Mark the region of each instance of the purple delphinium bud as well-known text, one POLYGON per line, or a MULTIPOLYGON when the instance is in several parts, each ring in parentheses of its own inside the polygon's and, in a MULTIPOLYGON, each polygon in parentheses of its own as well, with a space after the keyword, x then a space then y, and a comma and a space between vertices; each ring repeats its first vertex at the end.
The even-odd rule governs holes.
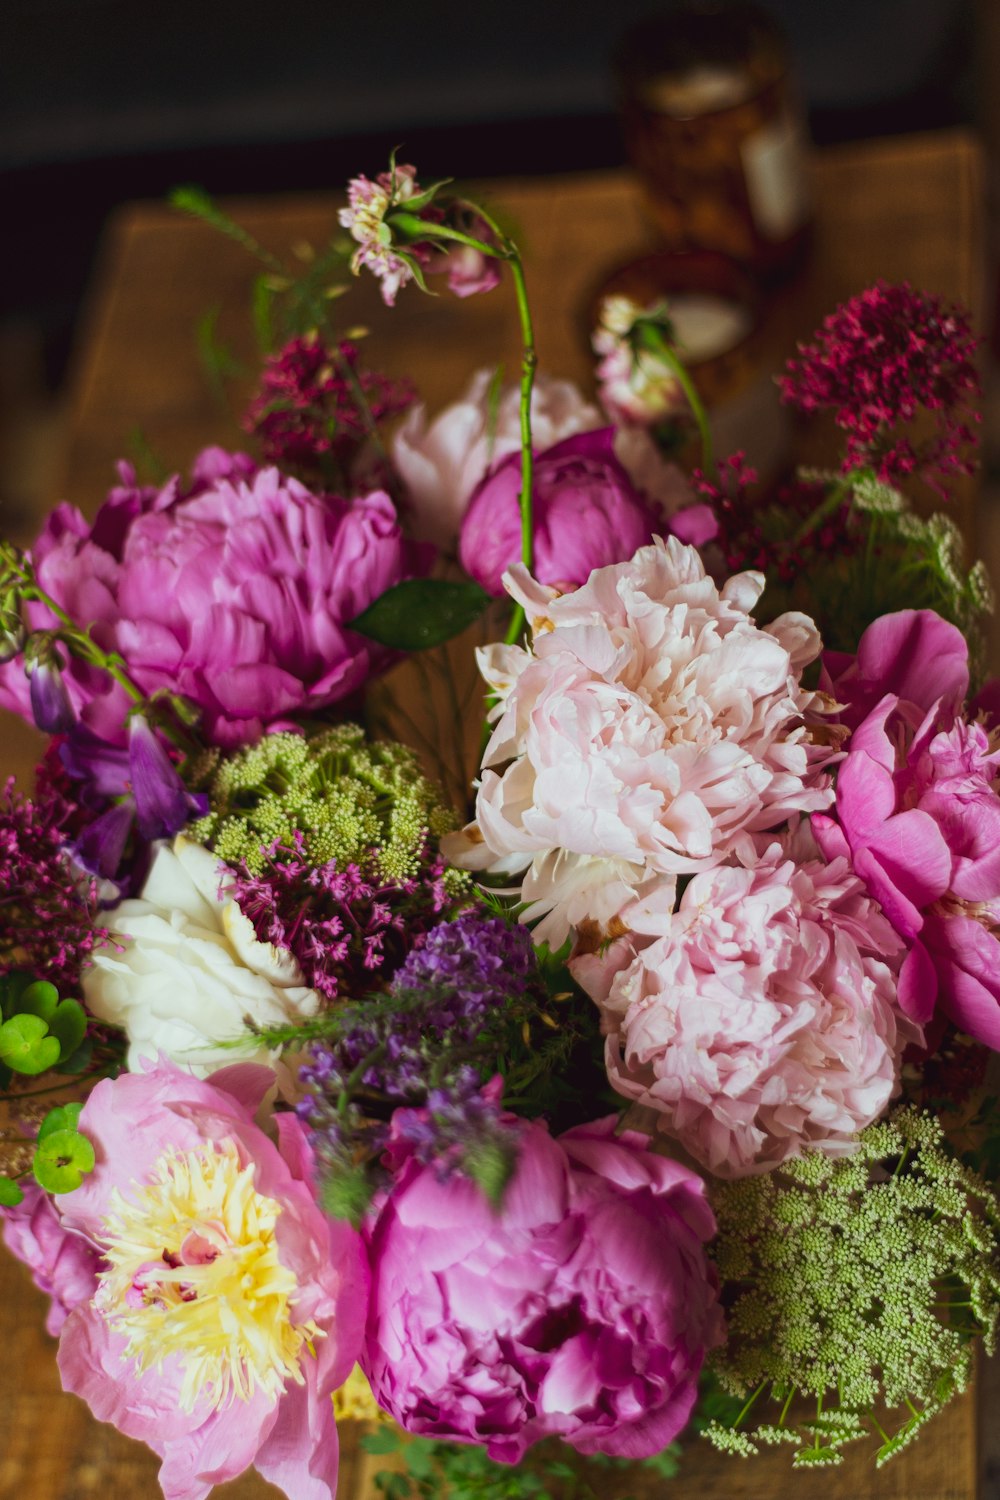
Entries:
POLYGON ((61 671, 61 663, 57 653, 53 651, 33 660, 28 667, 31 712, 36 726, 45 733, 56 735, 69 732, 73 728, 76 718, 61 671))

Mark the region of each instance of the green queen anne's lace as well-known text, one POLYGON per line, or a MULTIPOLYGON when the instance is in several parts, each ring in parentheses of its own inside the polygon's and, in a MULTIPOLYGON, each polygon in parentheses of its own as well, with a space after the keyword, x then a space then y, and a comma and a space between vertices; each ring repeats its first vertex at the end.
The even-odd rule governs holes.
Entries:
POLYGON ((186 830, 190 837, 211 847, 221 860, 235 866, 244 861, 251 874, 261 874, 266 862, 263 850, 277 841, 290 848, 297 833, 303 837, 305 856, 318 867, 334 859, 340 869, 357 863, 369 878, 397 884, 418 875, 428 842, 453 829, 456 821, 439 788, 422 774, 418 759, 410 749, 395 742, 369 742, 358 724, 342 724, 308 737, 282 732, 264 736, 259 743, 203 766, 199 784, 209 792, 210 812, 186 830))
POLYGON ((1000 1306, 999 1203, 985 1182, 947 1153, 938 1121, 909 1108, 862 1132, 856 1154, 841 1160, 815 1152, 775 1172, 722 1185, 714 1196, 720 1231, 714 1254, 729 1311, 729 1340, 711 1359, 722 1388, 736 1399, 731 1416, 711 1422, 705 1433, 721 1450, 748 1455, 790 1434, 797 1466, 840 1463, 843 1445, 872 1432, 880 1438, 879 1465, 915 1437, 929 1417, 966 1386, 972 1371, 976 1336, 993 1352, 1000 1306), (801 1397, 811 1401, 804 1416, 801 1397))

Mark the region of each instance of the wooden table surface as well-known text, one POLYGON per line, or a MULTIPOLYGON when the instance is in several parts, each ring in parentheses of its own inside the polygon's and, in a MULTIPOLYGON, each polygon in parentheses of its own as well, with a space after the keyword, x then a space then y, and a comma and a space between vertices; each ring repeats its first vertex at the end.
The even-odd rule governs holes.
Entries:
MULTIPOLYGON (((156 203, 122 209, 108 227, 78 349, 72 381, 72 413, 59 493, 91 515, 113 480, 113 466, 137 431, 168 468, 185 469, 197 449, 211 442, 237 447, 241 438, 235 416, 212 403, 196 351, 194 328, 207 307, 219 308, 218 332, 249 357, 244 315, 253 267, 237 247, 156 203)), ((809 270, 771 312, 776 366, 836 303, 880 277, 910 282, 981 310, 982 166, 978 146, 966 133, 951 132, 836 148, 817 155, 813 176, 818 233, 809 270)), ((4 1305, 7 1354, 0 1368, 0 1402, 8 1414, 0 1474, 0 1492, 26 1500, 82 1500, 99 1495, 138 1500, 156 1495, 156 1460, 145 1449, 92 1420, 81 1402, 60 1392, 52 1344, 43 1331, 43 1302, 22 1267, 0 1254, 0 1297, 4 1305)), ((626 173, 490 183, 489 195, 521 228, 543 369, 590 385, 586 311, 605 274, 651 246, 636 187, 626 173)), ((716 1500, 792 1496, 807 1500, 971 1500, 977 1495, 978 1431, 976 1396, 971 1392, 934 1423, 917 1443, 881 1472, 855 1447, 841 1469, 792 1476, 786 1451, 773 1452, 750 1464, 718 1456, 704 1444, 695 1444, 676 1483, 657 1492, 716 1500)), ((512 299, 501 292, 464 302, 404 292, 394 313, 384 310, 372 284, 361 286, 350 316, 372 328, 368 357, 374 366, 413 377, 432 410, 457 394, 475 369, 501 360, 511 373, 517 368, 518 334, 512 299)), ((231 211, 269 247, 281 253, 300 240, 321 241, 335 223, 335 199, 320 195, 233 202, 231 211)), ((3 768, 28 778, 39 741, 33 732, 6 716, 0 722, 3 768)), ((375 1500, 370 1462, 358 1456, 348 1432, 341 1488, 342 1500, 375 1500)), ((278 1494, 252 1474, 216 1492, 240 1500, 278 1494)), ((972 490, 962 499, 969 522, 972 490)))

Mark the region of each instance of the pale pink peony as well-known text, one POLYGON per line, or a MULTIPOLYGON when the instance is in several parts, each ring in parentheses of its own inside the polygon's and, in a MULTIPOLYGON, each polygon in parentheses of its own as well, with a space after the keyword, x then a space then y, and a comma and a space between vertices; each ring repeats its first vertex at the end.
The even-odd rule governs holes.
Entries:
POLYGON ((368 1271, 359 1235, 320 1212, 310 1187, 311 1160, 303 1129, 292 1114, 277 1116, 277 1146, 254 1124, 254 1113, 274 1076, 269 1069, 252 1065, 230 1067, 203 1082, 163 1063, 147 1072, 99 1082, 85 1105, 78 1126, 95 1147, 96 1165, 77 1190, 58 1200, 63 1227, 85 1236, 104 1258, 96 1294, 72 1312, 62 1332, 58 1362, 65 1388, 83 1397, 96 1417, 147 1443, 161 1458, 160 1481, 166 1500, 204 1500, 213 1488, 251 1467, 296 1500, 335 1500, 339 1451, 330 1398, 359 1358, 366 1314, 368 1271))
POLYGON ((830 749, 812 739, 802 717, 818 708, 817 696, 801 687, 801 671, 820 651, 819 635, 808 616, 788 613, 760 630, 749 616, 765 582, 758 572, 733 576, 719 592, 694 548, 669 537, 642 548, 627 562, 594 570, 585 586, 561 597, 537 584, 520 565, 507 574, 508 592, 525 607, 535 635, 530 649, 495 644, 480 653, 480 669, 498 699, 472 826, 447 841, 449 857, 468 868, 521 876, 526 920, 545 917, 535 934, 559 947, 573 926, 611 924, 655 931, 672 908, 672 878, 721 864, 742 832, 775 829, 793 812, 828 807, 833 795, 824 769, 830 749))
MULTIPOLYGON (((315 494, 273 468, 258 470, 245 456, 208 448, 196 461, 188 489, 176 475, 160 489, 137 486, 129 466, 121 466, 122 486, 112 491, 91 525, 68 504, 54 510, 31 554, 41 584, 80 626, 90 626, 101 648, 121 653, 133 678, 146 693, 165 690, 186 696, 202 712, 201 728, 209 742, 229 747, 256 739, 268 725, 297 713, 313 713, 359 689, 372 672, 389 663, 389 654, 346 626, 414 564, 390 498, 380 491, 352 500, 315 494)), ((99 737, 121 744, 129 700, 104 673, 72 661, 63 675, 74 709, 99 737)), ((29 687, 20 661, 0 667, 0 704, 29 717, 29 687)), ((31 606, 31 623, 39 629, 53 622, 43 605, 31 606)))
POLYGON ((697 874, 687 887, 666 933, 642 948, 625 938, 607 956, 576 959, 573 972, 601 1006, 609 1079, 621 1094, 658 1112, 660 1125, 712 1172, 728 1177, 767 1170, 813 1146, 833 1155, 851 1151, 856 1133, 881 1115, 898 1088, 898 1065, 903 1043, 920 1037, 895 1011, 897 955, 903 945, 843 858, 825 863, 803 829, 797 836, 763 844, 759 855, 748 837, 737 851, 743 861, 697 874))
POLYGON ((363 1363, 377 1399, 408 1431, 442 1439, 480 1443, 497 1461, 517 1463, 530 1443, 557 1436, 581 1452, 641 1458, 660 1452, 685 1425, 693 1407, 704 1353, 724 1337, 715 1279, 703 1249, 715 1228, 703 1182, 689 1168, 649 1151, 647 1137, 619 1129, 613 1115, 551 1138, 542 1122, 520 1121, 518 1165, 498 1211, 472 1183, 456 1174, 448 1178, 410 1156, 371 1229, 372 1295, 363 1363))

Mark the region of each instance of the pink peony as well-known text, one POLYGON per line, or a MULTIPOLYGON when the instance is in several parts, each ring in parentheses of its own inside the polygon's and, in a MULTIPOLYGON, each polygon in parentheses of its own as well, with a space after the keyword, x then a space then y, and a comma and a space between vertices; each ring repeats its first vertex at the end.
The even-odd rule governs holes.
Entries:
MULTIPOLYGON (((489 396, 495 372, 486 369, 476 372, 462 396, 428 424, 425 408, 420 404, 409 413, 393 439, 392 456, 407 491, 415 536, 446 548, 454 542, 472 493, 493 464, 520 450, 519 391, 516 385, 504 386, 492 411, 489 396)), ((534 447, 543 450, 574 434, 601 426, 601 416, 571 383, 538 374, 532 395, 531 415, 534 447)))
MULTIPOLYGON (((539 582, 567 589, 584 583, 594 568, 624 560, 650 539, 658 523, 614 454, 614 429, 604 428, 570 437, 537 456, 534 469, 533 500, 534 572, 539 582)), ((492 595, 503 596, 503 574, 521 557, 521 454, 517 452, 500 461, 474 492, 463 520, 459 556, 464 570, 492 595)))
MULTIPOLYGON (((471 496, 493 466, 520 450, 519 387, 506 384, 492 403, 493 371, 483 369, 474 376, 460 400, 445 408, 429 425, 422 405, 410 412, 393 439, 392 456, 407 492, 412 535, 447 549, 455 544, 471 496)), ((710 507, 693 504, 694 492, 677 466, 664 460, 646 432, 639 428, 621 428, 614 435, 614 456, 627 473, 631 486, 659 516, 672 518, 670 530, 699 546, 716 530, 710 507)), ((540 373, 536 376, 531 404, 532 442, 540 454, 578 433, 591 432, 605 425, 603 416, 571 382, 552 379, 540 373)))
POLYGON ((495 645, 480 653, 481 670, 498 699, 472 826, 445 841, 448 857, 469 868, 521 875, 526 921, 545 916, 535 935, 557 946, 583 924, 654 929, 673 907, 673 877, 721 864, 742 832, 776 828, 793 812, 828 807, 833 794, 823 770, 830 750, 812 739, 802 717, 817 707, 817 696, 801 687, 801 671, 820 651, 818 632, 806 615, 786 614, 759 630, 749 615, 763 588, 762 574, 736 574, 719 592, 694 548, 670 538, 640 549, 629 562, 596 569, 584 586, 562 597, 536 584, 520 565, 508 574, 508 590, 526 609, 534 631, 532 649, 495 645))
POLYGON ((658 1111, 660 1125, 712 1172, 729 1177, 769 1169, 813 1146, 834 1155, 851 1150, 857 1132, 880 1116, 898 1088, 898 1062, 903 1043, 917 1035, 894 1012, 896 956, 903 945, 843 858, 825 864, 803 829, 793 838, 766 844, 758 855, 748 838, 737 851, 742 862, 697 874, 686 888, 666 934, 641 948, 624 939, 603 959, 584 957, 573 962, 574 973, 599 1003, 607 1036, 606 1057, 610 1081, 622 1095, 658 1111))
POLYGON ((371 1234, 372 1298, 363 1363, 379 1403, 412 1433, 483 1444, 494 1459, 516 1463, 529 1445, 546 1436, 558 1436, 580 1451, 638 1458, 657 1453, 684 1427, 693 1406, 704 1352, 722 1340, 722 1320, 703 1244, 715 1231, 703 1184, 689 1169, 646 1150, 646 1138, 629 1131, 616 1136, 612 1116, 552 1140, 543 1124, 520 1122, 520 1160, 498 1216, 473 1184, 455 1175, 448 1179, 410 1159, 385 1203, 371 1234))
MULTIPOLYGON (((77 510, 63 504, 51 515, 32 554, 41 584, 79 625, 90 625, 102 649, 119 651, 138 684, 149 694, 161 688, 184 695, 202 711, 202 730, 211 742, 228 747, 255 740, 270 723, 296 713, 313 713, 355 691, 387 660, 385 652, 345 628, 347 623, 404 574, 410 561, 391 499, 379 492, 351 501, 316 494, 272 468, 257 471, 246 457, 209 448, 195 462, 192 487, 183 491, 176 475, 160 490, 136 487, 128 465, 121 468, 123 487, 113 491, 90 527, 77 510)), ((102 738, 121 744, 127 699, 102 673, 74 662, 64 673, 75 711, 102 738)), ((28 682, 18 661, 0 668, 0 704, 28 716, 28 682)), ((46 609, 34 605, 31 619, 36 628, 52 623, 46 609)))
MULTIPOLYGON (((919 1024, 928 1021, 937 1002, 955 1025, 991 1047, 1000 1049, 1000 945, 995 934, 1000 923, 1000 801, 995 784, 1000 756, 995 737, 980 723, 971 723, 956 710, 954 694, 967 678, 967 665, 955 656, 949 671, 939 645, 951 628, 938 619, 939 631, 928 630, 928 620, 915 617, 908 623, 915 642, 938 642, 922 666, 912 645, 906 684, 914 694, 944 686, 945 696, 928 707, 888 691, 855 729, 837 779, 836 819, 816 819, 817 834, 827 853, 849 852, 855 867, 909 948, 900 977, 900 1004, 919 1024)), ((869 626, 859 650, 875 651, 882 634, 899 632, 899 616, 869 626)))
POLYGON ((253 1115, 274 1076, 269 1069, 250 1065, 230 1067, 203 1082, 162 1063, 151 1071, 99 1083, 85 1104, 78 1127, 96 1147, 96 1168, 59 1206, 63 1227, 86 1236, 105 1258, 96 1295, 71 1313, 63 1330, 58 1359, 64 1387, 83 1397, 96 1417, 147 1443, 163 1459, 159 1478, 167 1500, 204 1500, 211 1490, 251 1466, 295 1500, 335 1500, 339 1451, 330 1397, 350 1371, 360 1352, 367 1299, 367 1269, 359 1235, 320 1212, 309 1185, 311 1163, 302 1127, 292 1114, 277 1116, 277 1146, 254 1124, 253 1115))
POLYGON ((58 1336, 69 1314, 92 1298, 96 1289, 98 1272, 102 1264, 99 1252, 86 1239, 66 1231, 52 1198, 32 1181, 23 1184, 23 1200, 17 1207, 2 1210, 3 1239, 8 1250, 28 1267, 36 1286, 52 1299, 45 1325, 49 1335, 58 1336))
POLYGON ((926 711, 942 700, 954 708, 965 699, 969 686, 968 645, 960 630, 931 610, 902 610, 879 618, 862 634, 857 654, 826 652, 823 656, 821 685, 841 703, 841 720, 854 729, 888 692, 926 711))

